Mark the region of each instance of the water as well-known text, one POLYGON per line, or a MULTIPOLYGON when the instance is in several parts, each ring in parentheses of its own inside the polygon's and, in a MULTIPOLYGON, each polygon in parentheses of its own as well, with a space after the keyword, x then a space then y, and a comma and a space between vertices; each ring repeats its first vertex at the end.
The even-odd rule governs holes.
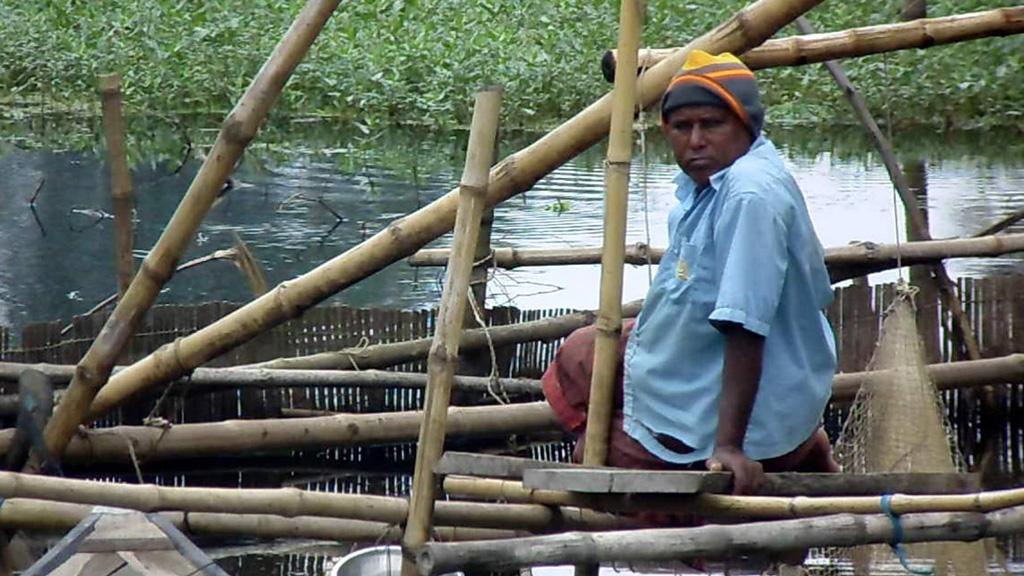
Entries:
MULTIPOLYGON (((324 125, 291 126, 287 142, 256 144, 235 173, 235 186, 209 213, 182 262, 231 246, 235 233, 249 245, 272 285, 304 273, 450 190, 457 182, 463 160, 464 134, 391 133, 367 142, 324 125)), ((112 220, 96 216, 112 213, 106 164, 94 153, 24 149, 8 143, 0 151, 0 263, 0 323, 18 331, 29 322, 71 318, 109 295, 115 287, 112 220), (27 201, 41 181, 42 185, 33 211, 27 201)), ((857 132, 776 131, 772 134, 804 191, 817 232, 826 246, 840 246, 852 241, 894 242, 903 229, 886 172, 857 132)), ((1020 192, 1024 190, 1024 156, 1014 134, 906 134, 896 143, 926 170, 928 216, 934 238, 968 236, 1021 207, 1020 192)), ((603 146, 597 146, 540 181, 531 191, 496 208, 493 245, 544 248, 599 246, 602 239, 603 146)), ((489 286, 491 303, 526 308, 597 307, 599 274, 597 265, 521 269, 497 272, 489 286)), ((646 154, 638 154, 631 179, 628 242, 666 243, 665 218, 674 201, 671 179, 677 170, 656 131, 649 134, 646 154)), ((192 158, 175 174, 176 157, 137 162, 133 171, 137 211, 135 247, 139 257, 155 243, 200 165, 192 158)), ((359 306, 425 307, 438 302, 442 273, 438 268, 413 269, 402 261, 333 297, 336 302, 359 306)), ((180 274, 165 286, 157 303, 199 302, 216 299, 243 301, 251 297, 242 275, 222 260, 180 274)), ((1024 269, 1020 255, 997 258, 952 260, 948 267, 953 277, 1015 273, 1024 269)), ((642 298, 650 275, 646 267, 626 266, 624 299, 642 298)), ((515 133, 503 137, 502 151, 517 149, 536 136, 515 133)), ((213 132, 199 130, 198 135, 212 141, 213 132)), ((895 271, 873 279, 894 279, 895 271)), ((447 245, 450 236, 434 244, 447 245)))

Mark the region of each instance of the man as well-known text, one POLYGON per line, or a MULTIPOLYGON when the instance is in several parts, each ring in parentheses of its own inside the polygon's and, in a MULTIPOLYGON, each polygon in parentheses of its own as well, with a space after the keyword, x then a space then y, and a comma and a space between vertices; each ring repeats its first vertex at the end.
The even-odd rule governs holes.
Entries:
MULTIPOLYGON (((669 243, 635 326, 626 326, 623 338, 622 402, 614 410, 608 465, 629 467, 727 470, 733 472, 735 494, 756 494, 766 471, 839 471, 819 421, 830 395, 835 363, 834 339, 823 313, 833 294, 821 250, 800 191, 773 144, 761 134, 764 115, 754 74, 733 55, 693 51, 661 100, 662 130, 683 173, 676 178, 678 203, 669 216, 669 243)), ((544 376, 545 396, 564 425, 583 440, 592 360, 593 329, 571 334, 544 376)))

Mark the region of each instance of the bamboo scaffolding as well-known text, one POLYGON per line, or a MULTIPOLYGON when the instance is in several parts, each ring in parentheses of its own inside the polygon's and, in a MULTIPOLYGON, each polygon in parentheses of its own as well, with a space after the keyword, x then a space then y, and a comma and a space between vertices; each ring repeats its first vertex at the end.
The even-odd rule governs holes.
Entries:
MULTIPOLYGON (((595 322, 596 334, 592 375, 587 413, 587 422, 583 460, 587 465, 603 465, 607 455, 614 398, 614 384, 619 344, 622 331, 622 312, 621 305, 630 165, 632 156, 633 136, 632 124, 636 103, 637 82, 633 76, 624 74, 615 82, 605 170, 604 228, 601 267, 600 303, 598 317, 595 322)), ((636 70, 642 17, 640 5, 636 1, 624 0, 620 3, 620 12, 618 49, 622 58, 619 66, 623 69, 636 70)), ((577 567, 578 575, 583 567, 577 567)))
MULTIPOLYGON (((770 40, 742 55, 741 59, 752 69, 805 65, 835 59, 856 57, 914 48, 923 48, 995 36, 1006 36, 1024 32, 1024 7, 1006 7, 958 15, 918 20, 909 22, 862 27, 835 32, 796 36, 770 40)), ((651 67, 673 54, 676 48, 642 50, 640 66, 651 67)), ((608 50, 602 59, 602 73, 610 83, 614 78, 616 55, 614 50, 608 50)))
MULTIPOLYGON (((197 229, 247 145, 255 136, 260 125, 297 65, 303 58, 338 3, 338 0, 309 0, 224 122, 211 151, 206 158, 167 226, 139 269, 125 295, 121 298, 99 334, 81 360, 72 383, 45 430, 46 445, 52 455, 60 455, 80 424, 87 420, 92 400, 107 381, 115 362, 134 334, 142 318, 174 271, 176 263, 194 238, 197 229)), ((29 470, 35 469, 30 461, 29 470)))
MULTIPOLYGON (((827 60, 823 64, 850 103, 856 115, 874 143, 893 184, 904 206, 910 229, 910 240, 929 241, 931 237, 924 210, 920 207, 896 158, 889 140, 881 131, 863 97, 849 79, 840 63, 833 60, 827 60)), ((981 355, 975 334, 962 309, 955 285, 948 275, 943 262, 937 262, 930 266, 930 277, 944 304, 953 328, 951 332, 957 345, 965 351, 968 359, 975 360, 980 359, 981 355)), ((800 17, 796 20, 797 29, 804 35, 813 34, 813 28, 806 18, 800 17)))
MULTIPOLYGON (((249 368, 359 370, 381 368, 428 357, 432 338, 421 338, 402 342, 370 345, 291 358, 281 358, 248 366, 249 368)), ((463 330, 459 346, 460 351, 479 350, 492 345, 497 347, 531 341, 556 339, 566 336, 576 329, 592 324, 596 317, 596 312, 586 311, 545 319, 483 329, 463 330)), ((641 301, 633 301, 623 305, 623 316, 632 317, 638 315, 641 305, 641 301)))
MULTIPOLYGON (((169 346, 159 350, 118 374, 104 387, 90 411, 94 419, 136 392, 173 379, 252 338, 269 328, 299 315, 302 311, 413 252, 450 229, 454 223, 456 196, 451 192, 414 213, 396 221, 358 246, 299 277, 281 284, 259 299, 169 346)), ((530 188, 539 179, 601 139, 608 132, 611 98, 606 95, 551 132, 524 149, 508 157, 492 169, 488 189, 488 205, 494 205, 530 188)), ((639 93, 645 107, 659 98, 673 75, 692 49, 741 53, 760 43, 801 14, 819 4, 822 0, 758 0, 645 73, 640 79, 639 93)))
MULTIPOLYGON (((402 543, 404 551, 417 551, 429 539, 435 502, 433 469, 443 451, 448 411, 455 372, 459 362, 459 347, 468 299, 473 298, 469 285, 485 202, 489 168, 493 160, 502 95, 501 89, 493 88, 477 92, 463 175, 460 183, 458 205, 450 261, 438 313, 438 320, 428 360, 428 379, 419 435, 410 501, 402 543)), ((415 576, 415 566, 407 558, 402 561, 402 575, 415 576)))
POLYGON ((115 268, 117 272, 117 295, 123 298, 134 275, 134 263, 132 255, 133 243, 133 230, 132 215, 134 203, 131 177, 128 166, 124 139, 125 127, 123 118, 120 74, 116 73, 100 76, 98 83, 101 98, 104 132, 107 144, 112 196, 115 219, 115 268))
MULTIPOLYGON (((571 533, 506 540, 489 541, 485 543, 428 544, 416 559, 421 575, 446 573, 455 570, 508 570, 525 566, 606 562, 659 562, 697 558, 713 559, 733 556, 739 553, 775 553, 808 547, 841 546, 892 542, 895 536, 895 523, 889 516, 842 514, 816 518, 731 525, 711 525, 694 528, 654 529, 583 534, 571 533)), ((972 541, 987 537, 1013 535, 1024 531, 1024 508, 1018 507, 984 514, 975 512, 929 513, 900 516, 903 542, 938 541, 972 541)))
MULTIPOLYGON (((143 462, 192 457, 240 454, 250 455, 266 451, 409 442, 417 439, 422 411, 407 411, 279 420, 231 420, 213 423, 175 425, 168 427, 144 426, 123 426, 85 431, 75 436, 69 444, 63 461, 72 463, 131 462, 134 457, 143 462)), ((449 409, 448 432, 453 437, 471 437, 513 434, 559 429, 557 420, 545 401, 530 403, 476 407, 454 407, 449 409)), ((0 452, 7 453, 14 432, 9 429, 0 433, 0 452)))
MULTIPOLYGON (((833 283, 904 265, 929 264, 949 258, 995 256, 1024 251, 1024 234, 988 235, 953 239, 907 242, 899 245, 864 242, 825 249, 825 260, 833 283)), ((495 248, 492 256, 495 267, 506 269, 529 266, 573 265, 596 264, 600 262, 602 249, 598 247, 567 249, 541 249, 495 248)), ((625 263, 637 265, 660 262, 664 248, 637 243, 625 247, 625 263)), ((443 266, 448 254, 448 249, 423 249, 406 260, 413 266, 443 266)))
MULTIPOLYGON (((410 501, 400 497, 306 491, 293 488, 260 489, 167 487, 150 484, 124 484, 0 472, 0 495, 6 498, 26 498, 70 503, 113 506, 146 512, 154 512, 166 510, 236 514, 264 514, 290 518, 304 516, 382 522, 398 525, 406 520, 410 501)), ((506 505, 459 501, 441 501, 436 505, 436 522, 441 525, 481 528, 516 529, 535 531, 549 530, 565 522, 564 526, 588 529, 608 529, 636 524, 609 514, 571 508, 551 509, 544 506, 529 504, 506 505)))
MULTIPOLYGON (((400 526, 383 522, 303 516, 288 518, 266 514, 246 514, 162 512, 161 516, 165 517, 181 530, 194 535, 272 539, 315 539, 359 542, 397 541, 401 533, 400 526)), ((65 533, 94 511, 93 506, 35 499, 13 498, 5 501, 0 511, 0 528, 50 533, 65 533)), ((439 526, 434 529, 439 539, 457 541, 516 537, 516 533, 509 530, 439 526)))

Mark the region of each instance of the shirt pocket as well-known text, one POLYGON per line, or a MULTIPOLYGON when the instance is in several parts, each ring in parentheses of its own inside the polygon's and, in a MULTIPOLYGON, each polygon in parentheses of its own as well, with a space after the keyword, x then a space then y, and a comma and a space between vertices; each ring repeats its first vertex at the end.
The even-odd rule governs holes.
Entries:
POLYGON ((675 259, 670 270, 670 277, 667 282, 667 288, 668 296, 674 300, 684 299, 690 290, 695 286, 697 279, 699 252, 698 246, 689 242, 680 242, 678 251, 673 253, 675 259))

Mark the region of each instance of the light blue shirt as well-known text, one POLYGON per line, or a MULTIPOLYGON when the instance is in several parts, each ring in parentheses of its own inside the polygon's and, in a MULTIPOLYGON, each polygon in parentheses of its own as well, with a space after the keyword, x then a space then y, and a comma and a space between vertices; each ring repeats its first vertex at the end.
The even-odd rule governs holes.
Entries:
POLYGON ((744 441, 743 451, 752 459, 772 458, 792 451, 816 430, 829 397, 836 363, 833 334, 822 311, 831 303, 833 294, 820 243, 814 231, 802 194, 773 144, 761 135, 745 155, 711 177, 709 187, 698 193, 694 181, 682 173, 676 178, 678 203, 669 216, 669 243, 626 348, 624 379, 624 430, 660 459, 677 463, 695 462, 712 456, 717 425, 725 339, 713 323, 726 320, 765 337, 762 374, 744 441), (654 437, 665 433, 695 449, 687 455, 675 452, 654 437))

